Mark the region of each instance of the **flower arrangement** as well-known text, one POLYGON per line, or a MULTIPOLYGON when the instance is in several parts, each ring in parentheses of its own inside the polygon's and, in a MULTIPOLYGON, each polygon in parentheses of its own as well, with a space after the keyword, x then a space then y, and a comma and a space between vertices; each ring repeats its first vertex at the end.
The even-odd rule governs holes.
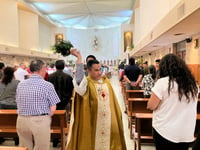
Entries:
POLYGON ((56 44, 53 46, 52 45, 52 50, 56 53, 60 53, 61 55, 66 56, 70 55, 70 49, 74 47, 73 46, 70 41, 61 41, 60 43, 56 44))

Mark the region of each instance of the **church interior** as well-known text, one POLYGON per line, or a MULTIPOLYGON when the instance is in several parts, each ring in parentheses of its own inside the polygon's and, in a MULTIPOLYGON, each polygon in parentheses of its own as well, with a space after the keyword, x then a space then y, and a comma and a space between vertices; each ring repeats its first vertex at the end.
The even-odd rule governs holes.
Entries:
MULTIPOLYGON (((23 64, 31 76, 31 74, 28 70, 31 61, 37 59, 44 61, 46 65, 46 73, 50 75, 55 70, 55 63, 59 60, 64 60, 66 70, 70 73, 73 79, 76 77, 77 62, 77 58, 70 54, 70 49, 77 49, 82 56, 82 62, 87 71, 87 62, 86 57, 93 54, 101 65, 101 71, 103 76, 107 77, 111 84, 117 99, 122 114, 123 130, 127 150, 152 150, 156 149, 152 133, 152 115, 154 115, 154 111, 146 109, 149 98, 143 96, 144 89, 137 90, 127 89, 126 83, 132 80, 124 79, 124 72, 126 76, 126 66, 130 66, 130 58, 134 58, 135 64, 145 72, 145 67, 155 66, 158 60, 162 62, 162 58, 168 54, 172 54, 176 56, 188 67, 199 88, 200 85, 200 0, 96 0, 0 0, 0 62, 6 66, 13 67, 16 71, 23 64)), ((17 134, 16 125, 17 113, 16 109, 8 110, 0 106, 0 146, 0 150, 28 150, 27 148, 20 145, 17 134)), ((67 111, 63 112, 57 111, 52 118, 51 133, 51 137, 57 138, 59 142, 55 144, 51 138, 50 150, 65 150, 70 132, 70 120, 72 108, 71 102, 67 107, 67 111)), ((200 129, 200 93, 197 102, 196 123, 194 135, 195 140, 200 129)), ((0 104, 1 106, 1 97, 5 92, 0 87, 0 104)), ((193 150, 194 141, 189 144, 189 150, 193 150)), ((71 99, 72 101, 77 97, 73 94, 71 99)), ((0 72, 3 71, 1 67, 0 72)))

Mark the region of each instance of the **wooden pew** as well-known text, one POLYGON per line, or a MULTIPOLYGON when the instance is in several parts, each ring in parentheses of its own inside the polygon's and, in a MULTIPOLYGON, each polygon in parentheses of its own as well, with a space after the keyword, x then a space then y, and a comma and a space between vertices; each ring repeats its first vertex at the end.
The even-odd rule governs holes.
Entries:
MULTIPOLYGON (((61 138, 61 150, 65 150, 66 139, 66 135, 68 132, 67 120, 66 115, 66 111, 64 110, 56 110, 55 113, 52 118, 51 129, 51 138, 61 138)), ((17 113, 16 110, 0 110, 0 137, 18 137, 16 130, 17 113)))
POLYGON ((141 141, 144 140, 151 140, 153 139, 152 132, 152 113, 136 113, 136 119, 135 117, 136 122, 135 127, 134 140, 135 148, 133 149, 138 150, 136 149, 141 150, 141 141))
POLYGON ((133 119, 135 118, 135 114, 138 113, 149 113, 153 112, 151 111, 147 109, 146 109, 149 98, 128 98, 128 115, 129 119, 130 133, 130 137, 132 140, 133 136, 133 131, 132 133, 133 129, 132 130, 133 119))
POLYGON ((126 90, 126 99, 131 98, 144 98, 143 92, 145 91, 143 90, 126 90))
MULTIPOLYGON (((144 97, 143 94, 143 90, 125 90, 125 96, 124 96, 126 109, 127 113, 128 111, 128 107, 129 109, 128 103, 128 99, 131 98, 143 98, 144 97)), ((128 125, 129 129, 130 128, 130 124, 129 122, 128 125)), ((130 122, 130 118, 129 121, 130 122)))
MULTIPOLYGON (((145 91, 143 90, 125 90, 125 96, 124 97, 125 101, 125 105, 127 113, 128 113, 129 108, 130 108, 128 100, 130 98, 144 98, 143 92, 145 91)), ((132 124, 131 120, 132 120, 130 116, 128 114, 128 129, 129 127, 131 131, 129 132, 132 132, 132 128, 131 124, 132 124)), ((130 134, 131 139, 132 138, 132 134, 130 134)))
POLYGON ((136 113, 144 113, 153 112, 151 111, 146 109, 149 98, 128 98, 128 110, 129 110, 128 114, 131 116, 135 116, 136 113))
POLYGON ((69 128, 68 124, 67 123, 67 119, 66 110, 56 110, 52 118, 51 129, 51 137, 54 138, 60 138, 61 140, 61 150, 65 150, 66 140, 66 136, 68 132, 69 128))
POLYGON ((141 90, 125 90, 125 96, 124 97, 126 106, 126 110, 127 110, 129 106, 128 105, 128 99, 131 98, 144 98, 143 92, 145 91, 141 90))
MULTIPOLYGON (((141 143, 144 142, 149 142, 147 143, 152 142, 153 144, 152 127, 152 115, 154 114, 150 113, 136 113, 136 123, 134 137, 134 142, 135 146, 134 149, 136 150, 138 150, 136 149, 141 150, 141 143)), ((195 131, 195 136, 196 136, 200 128, 200 114, 197 114, 197 117, 195 131)))
POLYGON ((0 150, 29 150, 27 148, 21 147, 12 147, 8 146, 10 147, 6 146, 0 146, 0 150))

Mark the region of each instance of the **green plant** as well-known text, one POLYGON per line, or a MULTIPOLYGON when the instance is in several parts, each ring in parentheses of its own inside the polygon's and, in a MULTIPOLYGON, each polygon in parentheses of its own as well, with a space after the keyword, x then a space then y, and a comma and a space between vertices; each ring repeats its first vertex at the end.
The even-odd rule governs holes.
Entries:
POLYGON ((51 48, 55 53, 59 53, 64 56, 66 56, 70 55, 70 49, 74 47, 73 46, 70 41, 61 41, 60 43, 56 44, 52 47, 51 48))
POLYGON ((130 48, 133 49, 134 49, 134 45, 131 45, 130 48))

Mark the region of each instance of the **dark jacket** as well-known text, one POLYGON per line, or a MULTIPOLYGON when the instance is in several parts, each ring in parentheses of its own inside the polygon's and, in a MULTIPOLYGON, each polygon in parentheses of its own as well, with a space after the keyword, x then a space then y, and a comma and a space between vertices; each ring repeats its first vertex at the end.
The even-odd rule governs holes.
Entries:
POLYGON ((71 76, 69 75, 68 75, 61 70, 57 70, 57 71, 49 75, 48 79, 50 83, 51 82, 54 86, 56 91, 61 101, 61 102, 57 104, 57 109, 66 109, 67 104, 70 100, 72 96, 73 88, 74 88, 73 85, 72 80, 73 80, 71 76))

